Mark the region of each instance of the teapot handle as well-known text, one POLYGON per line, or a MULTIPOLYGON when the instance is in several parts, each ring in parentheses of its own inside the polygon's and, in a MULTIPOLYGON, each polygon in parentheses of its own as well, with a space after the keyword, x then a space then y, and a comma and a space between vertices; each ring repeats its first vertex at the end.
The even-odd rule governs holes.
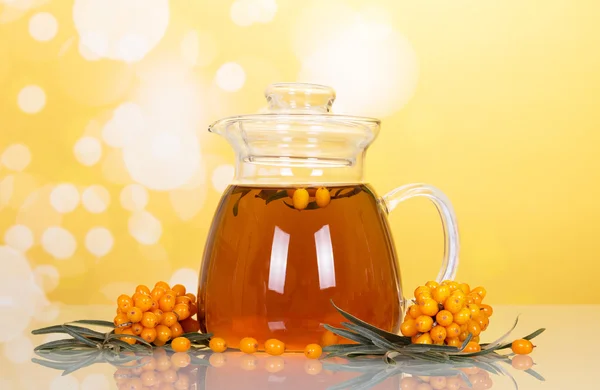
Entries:
POLYGON ((437 282, 441 282, 444 280, 453 280, 456 274, 458 265, 459 239, 455 213, 453 208, 449 200, 443 192, 436 188, 427 184, 415 183, 399 187, 389 192, 381 198, 381 203, 387 215, 396 208, 398 204, 411 198, 420 196, 425 197, 432 201, 440 214, 444 231, 444 254, 441 268, 437 278, 437 282))

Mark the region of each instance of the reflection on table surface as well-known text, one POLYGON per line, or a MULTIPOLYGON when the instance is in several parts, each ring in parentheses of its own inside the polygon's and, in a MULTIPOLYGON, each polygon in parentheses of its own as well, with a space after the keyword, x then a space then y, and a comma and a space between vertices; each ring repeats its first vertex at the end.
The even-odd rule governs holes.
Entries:
POLYGON ((387 364, 379 357, 351 358, 335 358, 320 360, 311 360, 298 353, 279 356, 271 356, 264 354, 247 355, 239 352, 215 353, 208 351, 181 352, 173 353, 160 348, 152 352, 135 353, 129 352, 117 354, 111 351, 98 351, 74 354, 62 353, 44 353, 33 359, 34 363, 69 376, 80 370, 93 370, 93 366, 103 363, 112 366, 111 388, 132 390, 143 389, 211 390, 220 389, 380 389, 416 389, 420 390, 435 389, 493 389, 497 376, 507 378, 511 388, 518 389, 518 384, 511 373, 517 370, 522 370, 541 381, 545 380, 534 368, 533 359, 529 356, 518 356, 512 363, 510 357, 500 358, 480 357, 462 362, 435 363, 412 359, 399 361, 394 365, 387 364))

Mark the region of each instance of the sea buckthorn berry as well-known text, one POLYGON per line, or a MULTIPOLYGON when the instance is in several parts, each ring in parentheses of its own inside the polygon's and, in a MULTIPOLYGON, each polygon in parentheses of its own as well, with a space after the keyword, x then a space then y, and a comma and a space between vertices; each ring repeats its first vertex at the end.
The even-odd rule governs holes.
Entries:
POLYGON ((181 336, 183 333, 183 329, 180 323, 178 322, 177 322, 170 327, 172 334, 172 338, 175 338, 181 336))
POLYGON ((434 290, 432 295, 434 300, 438 303, 442 304, 449 298, 451 293, 448 285, 442 285, 438 287, 438 288, 434 290))
POLYGON ((480 307, 481 312, 487 317, 491 317, 493 313, 493 309, 490 305, 484 304, 480 305, 480 307))
POLYGON ((161 324, 162 325, 157 325, 155 329, 156 329, 157 335, 156 339, 160 341, 165 342, 169 341, 171 338, 172 333, 170 328, 166 326, 161 324))
POLYGON ((459 285, 459 290, 460 290, 466 295, 468 295, 470 292, 470 286, 466 283, 462 283, 460 284, 459 285))
POLYGON ((305 209, 308 205, 309 201, 309 194, 307 190, 303 188, 300 188, 295 191, 293 195, 293 205, 297 210, 301 210, 305 209))
POLYGON ((455 323, 452 323, 452 324, 446 327, 447 337, 452 338, 458 338, 461 332, 459 325, 455 323))
POLYGON ((457 313, 463 308, 464 304, 460 298, 455 296, 450 296, 444 303, 444 309, 448 311, 453 314, 453 315, 457 313))
POLYGON ((162 287, 158 286, 160 287, 155 287, 151 292, 150 294, 151 298, 158 302, 159 302, 160 298, 165 294, 167 290, 162 287))
POLYGON ((434 342, 442 342, 446 339, 447 335, 447 332, 445 327, 438 325, 431 329, 430 334, 431 337, 434 342))
POLYGON ((421 332, 428 332, 432 329, 433 325, 433 320, 430 316, 424 315, 422 315, 416 319, 416 326, 418 331, 421 332))
POLYGON ((275 355, 275 356, 283 354, 285 350, 285 345, 282 341, 275 339, 270 339, 265 342, 264 349, 265 347, 265 352, 271 355, 275 355))
POLYGON ((317 359, 321 356, 322 352, 322 349, 320 345, 316 344, 309 344, 305 347, 304 351, 304 355, 309 359, 317 359))
POLYGON ((185 295, 181 295, 181 296, 176 297, 176 304, 181 304, 181 303, 185 304, 189 306, 191 305, 191 301, 190 298, 185 295))
POLYGON ((471 310, 468 308, 463 308, 457 313, 453 316, 454 322, 458 324, 459 325, 463 325, 467 323, 471 318, 471 310))
POLYGON ((513 357, 511 363, 513 367, 514 368, 518 370, 527 370, 533 367, 534 363, 533 359, 530 356, 526 355, 515 355, 517 356, 513 357))
POLYGON ((140 321, 142 325, 146 328, 154 328, 157 324, 157 318, 155 314, 151 312, 145 312, 142 317, 141 321, 140 321))
POLYGON ((151 314, 152 313, 156 316, 157 320, 157 324, 159 324, 161 323, 164 316, 164 313, 159 309, 153 309, 155 310, 151 310, 151 314))
POLYGON ((166 326, 170 327, 176 323, 177 321, 177 316, 172 312, 167 312, 163 314, 163 317, 161 323, 162 324, 166 326))
POLYGON ((411 337, 417 334, 417 329, 416 322, 414 319, 410 318, 409 319, 405 319, 405 321, 401 324, 400 328, 401 332, 404 336, 411 337))
POLYGON ((470 302, 478 305, 482 303, 482 299, 481 296, 473 292, 471 292, 468 296, 468 301, 469 299, 473 302, 470 302))
POLYGON ((480 309, 478 305, 474 303, 472 304, 470 304, 466 307, 470 310, 471 314, 471 319, 475 320, 479 318, 480 316, 480 309))
MULTIPOLYGON (((172 340, 171 345, 171 346, 175 352, 185 352, 189 350, 191 346, 191 344, 190 340, 184 337, 177 337, 172 340)), ((221 351, 214 351, 217 352, 223 352, 221 351)))
POLYGON ((137 323, 132 324, 131 329, 134 335, 140 335, 144 328, 143 325, 142 326, 139 322, 137 323))
POLYGON ((180 284, 175 284, 171 289, 176 293, 176 297, 183 296, 186 294, 186 287, 180 284))
POLYGON ((150 290, 147 286, 143 285, 138 285, 135 290, 135 292, 144 294, 149 295, 150 295, 151 291, 150 290))
POLYGON ((189 306, 190 312, 190 317, 192 317, 198 313, 197 305, 193 303, 192 302, 189 306))
POLYGON ((486 297, 487 293, 486 289, 483 287, 477 287, 471 291, 471 294, 475 294, 480 296, 482 300, 486 297))
POLYGON ((416 299, 417 304, 421 306, 423 306, 427 300, 432 300, 432 295, 429 293, 421 293, 416 299))
POLYGON ((156 328, 152 328, 144 327, 143 331, 141 332, 140 337, 141 337, 149 343, 151 343, 155 341, 157 336, 156 328))
POLYGON ((196 296, 192 293, 186 293, 185 296, 187 296, 190 300, 191 303, 196 303, 196 296))
POLYGON ((431 291, 429 287, 425 286, 420 286, 415 289, 414 294, 415 298, 416 298, 422 293, 426 293, 430 295, 431 295, 431 291))
POLYGON ((239 348, 242 352, 248 354, 252 354, 258 351, 259 344, 258 343, 256 339, 251 337, 245 337, 240 341, 239 348))
POLYGON ((318 206, 322 208, 327 207, 330 202, 331 197, 330 194, 329 190, 326 188, 322 187, 316 190, 315 199, 318 206))
POLYGON ((180 304, 176 304, 173 310, 173 313, 177 314, 178 320, 184 320, 190 316, 190 312, 189 307, 187 304, 181 303, 180 304))
POLYGON ((128 296, 124 294, 123 294, 118 297, 117 301, 118 307, 121 311, 122 312, 126 312, 129 308, 133 307, 134 303, 131 297, 128 296))
POLYGON ((459 339, 461 342, 466 340, 469 334, 469 332, 467 331, 462 331, 459 336, 459 339))
POLYGON ((134 323, 137 322, 141 321, 143 314, 142 310, 140 308, 136 307, 131 307, 127 312, 127 317, 129 321, 134 323))
POLYGON ((462 290, 458 289, 459 290, 456 290, 449 295, 452 297, 458 297, 463 304, 463 306, 466 302, 467 296, 462 290))
POLYGON ((168 283, 167 283, 163 281, 160 281, 156 283, 154 287, 161 287, 167 290, 171 289, 171 288, 168 283))
POLYGON ((423 333, 423 334, 416 338, 414 342, 416 344, 433 344, 433 341, 431 335, 428 333, 423 333))
POLYGON ((219 337, 212 337, 209 343, 209 348, 214 352, 221 353, 219 352, 224 352, 227 348, 227 344, 224 339, 223 339, 219 337))
POLYGON ((477 343, 481 342, 480 341, 480 336, 474 336, 473 338, 472 336, 472 341, 476 342, 477 343))
POLYGON ((487 328, 489 324, 489 319, 485 315, 481 315, 477 320, 478 323, 481 329, 481 331, 485 331, 487 328))
POLYGON ((523 339, 519 339, 512 342, 512 352, 518 355, 526 355, 532 352, 534 347, 530 340, 523 339))
POLYGON ((439 287, 439 283, 435 281, 428 281, 425 285, 427 288, 428 286, 431 291, 432 292, 439 287))
POLYGON ((447 338, 446 340, 446 344, 449 346, 457 347, 458 348, 462 346, 462 342, 457 338, 459 337, 454 338, 447 338))
MULTIPOLYGON (((453 314, 446 310, 442 310, 437 313, 436 318, 436 322, 440 325, 446 327, 452 324, 453 322, 453 314)), ((442 286, 440 287, 444 287, 446 286, 442 286)))
POLYGON ((188 318, 179 322, 182 328, 185 333, 197 332, 200 330, 200 326, 198 321, 190 317, 188 317, 188 318))
POLYGON ((435 300, 431 299, 427 299, 421 306, 421 310, 424 315, 430 316, 434 316, 438 313, 439 309, 438 304, 435 300))
POLYGON ((148 295, 138 295, 134 301, 134 306, 140 308, 144 313, 152 308, 152 298, 148 295))
POLYGON ((471 341, 467 344, 467 345, 465 349, 464 348, 463 353, 473 353, 481 351, 481 347, 480 346, 477 342, 471 341))
POLYGON ((323 348, 328 346, 337 344, 339 340, 338 336, 332 332, 328 330, 326 330, 322 335, 320 344, 323 348))
POLYGON ((159 303, 159 308, 164 312, 172 312, 176 304, 176 296, 172 295, 167 292, 160 298, 159 303))
POLYGON ((479 336, 481 332, 481 327, 480 327, 478 322, 471 320, 467 323, 467 331, 475 336, 479 336))
MULTIPOLYGON (((132 337, 121 337, 120 340, 121 340, 131 345, 132 345, 136 343, 136 339, 132 337)), ((124 329, 121 333, 123 335, 133 335, 131 328, 126 328, 128 329, 124 329)))
POLYGON ((115 327, 122 327, 130 323, 130 322, 126 314, 124 313, 119 313, 121 314, 117 314, 114 319, 114 323, 115 327))
POLYGON ((452 292, 458 289, 460 284, 455 281, 451 281, 447 284, 451 292, 452 292))
POLYGON ((418 318, 422 313, 419 306, 417 305, 411 305, 408 311, 409 316, 413 318, 414 319, 418 318))
POLYGON ((414 344, 418 338, 419 337, 424 333, 417 333, 417 334, 411 337, 411 343, 413 343, 414 344))

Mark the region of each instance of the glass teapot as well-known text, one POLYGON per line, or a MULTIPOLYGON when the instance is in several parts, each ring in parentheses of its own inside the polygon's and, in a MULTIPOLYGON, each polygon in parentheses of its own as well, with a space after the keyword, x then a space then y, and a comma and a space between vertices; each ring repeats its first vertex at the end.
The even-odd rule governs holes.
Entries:
POLYGON ((366 150, 376 137, 380 127, 378 119, 331 114, 331 108, 336 95, 332 88, 316 84, 279 83, 270 85, 265 92, 268 103, 266 113, 225 118, 212 124, 208 130, 225 137, 236 151, 235 181, 225 190, 215 214, 205 248, 199 279, 199 319, 201 330, 225 339, 229 346, 236 347, 243 337, 255 337, 261 344, 273 337, 286 343, 287 350, 302 350, 309 343, 331 344, 332 334, 325 332, 323 324, 338 326, 344 320, 331 303, 386 331, 398 332, 407 300, 403 298, 399 265, 386 216, 402 201, 420 196, 430 199, 439 211, 445 231, 445 251, 438 281, 454 278, 458 262, 458 234, 453 208, 444 194, 430 185, 412 184, 399 187, 380 198, 363 179, 363 166, 366 150))

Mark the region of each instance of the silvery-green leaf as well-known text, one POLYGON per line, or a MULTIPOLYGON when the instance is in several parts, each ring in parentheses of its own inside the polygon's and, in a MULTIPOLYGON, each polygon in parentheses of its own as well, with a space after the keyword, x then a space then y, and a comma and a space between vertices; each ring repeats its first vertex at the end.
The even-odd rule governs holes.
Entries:
POLYGON ((353 323, 343 322, 342 325, 351 330, 369 339, 373 344, 382 348, 386 348, 389 350, 399 350, 401 347, 395 345, 378 334, 370 330, 360 326, 353 323))
POLYGON ((326 329, 337 335, 338 335, 359 343, 368 345, 372 342, 367 338, 353 332, 346 330, 333 327, 329 325, 324 325, 325 329, 326 329))

